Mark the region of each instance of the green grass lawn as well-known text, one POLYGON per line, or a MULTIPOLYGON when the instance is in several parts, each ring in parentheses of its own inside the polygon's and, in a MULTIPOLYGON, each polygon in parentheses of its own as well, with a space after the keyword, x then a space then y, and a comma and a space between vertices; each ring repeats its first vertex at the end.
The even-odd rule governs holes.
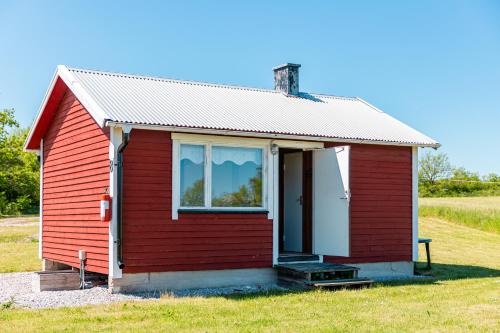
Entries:
POLYGON ((485 231, 494 232, 500 235, 500 197, 462 197, 460 198, 420 198, 419 203, 419 215, 423 217, 434 217, 443 219, 455 223, 479 229, 485 231))
POLYGON ((38 221, 38 217, 32 217, 28 218, 18 218, 0 219, 0 273, 23 271, 31 271, 40 270, 41 266, 40 260, 38 257, 38 225, 34 224, 38 221))
POLYGON ((71 332, 124 331, 139 332, 164 331, 212 332, 225 331, 251 332, 258 331, 299 332, 408 332, 419 331, 442 332, 500 332, 500 235, 453 224, 434 218, 422 218, 420 225, 421 236, 434 238, 431 246, 435 278, 431 279, 375 284, 372 288, 359 290, 291 292, 204 298, 182 298, 164 297, 158 301, 138 301, 86 307, 37 310, 9 309, 0 310, 0 332, 48 332, 67 331, 71 332))

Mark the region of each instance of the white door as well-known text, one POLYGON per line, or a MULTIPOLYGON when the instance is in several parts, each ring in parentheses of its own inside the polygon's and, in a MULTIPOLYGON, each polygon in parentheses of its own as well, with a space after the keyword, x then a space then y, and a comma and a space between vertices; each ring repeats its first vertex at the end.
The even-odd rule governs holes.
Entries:
POLYGON ((302 171, 303 167, 302 156, 302 152, 284 154, 284 247, 284 251, 302 252, 302 171))
POLYGON ((313 245, 314 253, 323 255, 344 256, 350 256, 350 242, 349 203, 350 199, 349 178, 349 172, 350 146, 342 146, 333 148, 318 150, 313 152, 313 245))

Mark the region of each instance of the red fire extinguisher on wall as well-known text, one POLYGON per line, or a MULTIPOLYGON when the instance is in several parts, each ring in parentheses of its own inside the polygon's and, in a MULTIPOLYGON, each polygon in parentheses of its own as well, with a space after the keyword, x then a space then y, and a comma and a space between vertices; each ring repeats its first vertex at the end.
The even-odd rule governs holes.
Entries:
POLYGON ((100 204, 100 215, 101 221, 110 221, 111 219, 111 196, 108 194, 103 194, 101 195, 100 204))

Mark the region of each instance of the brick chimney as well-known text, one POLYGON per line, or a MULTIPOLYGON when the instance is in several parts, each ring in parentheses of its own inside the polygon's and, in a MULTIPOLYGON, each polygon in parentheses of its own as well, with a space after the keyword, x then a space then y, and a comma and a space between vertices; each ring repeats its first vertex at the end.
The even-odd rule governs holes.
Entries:
POLYGON ((276 92, 277 90, 287 95, 292 95, 297 96, 299 93, 299 67, 302 65, 298 64, 287 63, 273 68, 275 84, 274 84, 276 92))

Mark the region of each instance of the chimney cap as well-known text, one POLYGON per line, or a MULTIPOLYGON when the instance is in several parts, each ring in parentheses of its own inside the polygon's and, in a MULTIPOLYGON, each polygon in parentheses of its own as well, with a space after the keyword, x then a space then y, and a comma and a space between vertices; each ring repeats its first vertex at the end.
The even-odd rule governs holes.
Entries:
POLYGON ((273 71, 274 71, 287 67, 293 67, 298 68, 302 66, 299 64, 289 63, 285 63, 280 65, 279 65, 275 67, 273 67, 273 71))

